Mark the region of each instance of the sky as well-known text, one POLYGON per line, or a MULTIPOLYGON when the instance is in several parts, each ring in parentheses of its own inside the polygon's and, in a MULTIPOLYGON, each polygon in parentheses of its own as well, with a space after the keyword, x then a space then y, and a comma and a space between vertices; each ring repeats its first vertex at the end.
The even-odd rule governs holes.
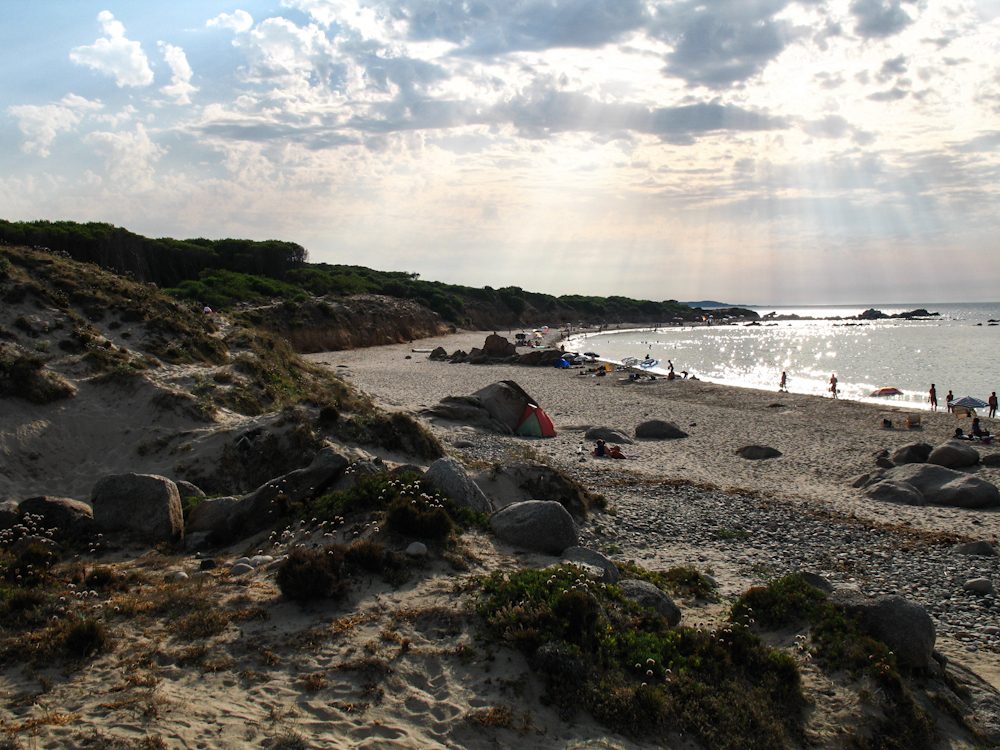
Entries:
POLYGON ((150 237, 282 239, 301 243, 312 260, 418 273, 425 279, 496 288, 513 285, 536 292, 760 304, 852 304, 999 300, 1000 289, 1000 0, 239 0, 174 0, 154 3, 78 0, 4 0, 0 46, 0 219, 106 221, 150 237))

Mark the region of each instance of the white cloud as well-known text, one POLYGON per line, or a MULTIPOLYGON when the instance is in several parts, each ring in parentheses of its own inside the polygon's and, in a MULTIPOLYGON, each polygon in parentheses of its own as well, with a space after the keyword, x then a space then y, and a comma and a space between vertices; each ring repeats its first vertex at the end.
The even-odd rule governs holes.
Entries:
POLYGON ((141 123, 137 123, 135 132, 92 132, 83 139, 86 144, 94 146, 98 153, 106 157, 105 165, 109 176, 114 180, 130 183, 138 189, 149 189, 153 187, 154 164, 166 153, 165 149, 152 141, 141 123))
POLYGON ((88 66, 108 76, 113 77, 119 87, 132 86, 146 86, 152 84, 154 77, 140 43, 126 39, 123 25, 115 19, 109 11, 103 11, 97 16, 107 37, 97 39, 93 45, 77 47, 70 51, 70 60, 76 64, 88 66))
POLYGON ((18 120, 18 127, 27 140, 22 143, 22 150, 27 153, 35 152, 42 157, 50 156, 50 147, 59 133, 71 131, 81 122, 87 111, 100 109, 104 106, 99 101, 92 101, 74 94, 69 94, 58 103, 46 105, 25 105, 9 107, 7 111, 18 120))
POLYGON ((250 29, 253 25, 253 20, 248 12, 241 10, 236 10, 232 15, 223 13, 216 17, 207 21, 205 26, 231 29, 238 33, 244 32, 250 29))
POLYGON ((174 98, 177 104, 190 104, 190 95, 199 89, 190 83, 193 73, 182 48, 160 41, 158 43, 172 72, 171 83, 160 89, 163 93, 174 98))

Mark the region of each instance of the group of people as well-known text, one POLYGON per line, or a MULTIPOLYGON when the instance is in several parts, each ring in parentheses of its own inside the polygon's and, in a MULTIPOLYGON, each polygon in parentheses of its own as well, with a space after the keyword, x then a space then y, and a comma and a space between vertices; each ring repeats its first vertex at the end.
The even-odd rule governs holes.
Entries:
MULTIPOLYGON (((999 402, 996 392, 993 391, 987 401, 989 418, 996 418, 999 402)), ((933 411, 936 411, 938 407, 938 402, 936 389, 936 385, 932 383, 930 387, 929 396, 929 402, 933 411)), ((946 396, 946 410, 951 413, 954 409, 953 403, 955 399, 953 393, 949 390, 946 396)), ((978 417, 973 421, 978 425, 978 417)))

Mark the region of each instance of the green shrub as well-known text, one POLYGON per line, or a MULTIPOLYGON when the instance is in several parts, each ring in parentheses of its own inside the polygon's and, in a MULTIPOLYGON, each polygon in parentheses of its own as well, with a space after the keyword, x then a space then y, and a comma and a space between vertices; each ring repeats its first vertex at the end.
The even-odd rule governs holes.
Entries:
POLYGON ((373 573, 381 573, 385 566, 386 551, 384 546, 372 540, 355 540, 345 552, 345 562, 373 573))
POLYGON ((424 496, 409 498, 401 496, 391 502, 386 513, 386 525, 387 529, 402 536, 414 537, 436 541, 442 541, 454 531, 454 524, 443 504, 438 500, 424 496))
POLYGON ((379 413, 354 416, 348 420, 341 420, 338 432, 342 439, 363 444, 375 445, 387 450, 400 452, 426 459, 435 459, 443 456, 444 452, 440 442, 409 415, 398 413, 387 415, 379 413))
POLYGON ((44 369, 44 360, 36 357, 22 355, 0 348, 0 397, 15 397, 22 398, 34 404, 42 405, 73 396, 76 392, 73 386, 68 383, 60 376, 44 369))
POLYGON ((341 572, 346 550, 342 545, 331 545, 322 550, 307 550, 299 548, 293 550, 277 570, 276 581, 283 595, 292 600, 302 602, 325 598, 338 598, 347 592, 348 581, 342 577, 341 572))
POLYGON ((107 650, 110 644, 109 636, 103 624, 93 619, 86 619, 71 626, 65 635, 65 647, 70 656, 76 658, 85 658, 107 650))

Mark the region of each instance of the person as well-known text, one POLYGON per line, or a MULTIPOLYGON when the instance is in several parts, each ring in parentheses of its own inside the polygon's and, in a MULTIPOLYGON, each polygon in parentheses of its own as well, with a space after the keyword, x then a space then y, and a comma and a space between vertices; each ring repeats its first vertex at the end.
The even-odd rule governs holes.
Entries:
POLYGON ((929 393, 929 400, 931 407, 932 411, 936 411, 938 406, 936 390, 935 384, 932 383, 929 393))
POLYGON ((837 384, 838 382, 836 375, 832 373, 830 380, 830 390, 834 399, 838 398, 837 384))
POLYGON ((979 418, 975 417, 972 422, 971 431, 971 435, 978 438, 984 436, 980 426, 979 418))
POLYGON ((954 401, 954 397, 952 392, 953 391, 949 390, 946 396, 946 412, 953 412, 952 402, 954 401))
POLYGON ((594 448, 593 455, 597 457, 604 457, 607 451, 605 441, 602 439, 598 439, 594 448))
POLYGON ((787 376, 784 370, 781 375, 779 386, 779 392, 787 392, 787 376))
POLYGON ((996 418, 997 411, 998 407, 998 400, 996 392, 992 392, 988 400, 989 410, 988 416, 991 418, 996 418))
POLYGON ((609 457, 615 459, 625 459, 626 457, 621 451, 620 446, 615 445, 607 449, 606 454, 609 457))
POLYGON ((955 429, 954 439, 967 439, 961 427, 955 429))

